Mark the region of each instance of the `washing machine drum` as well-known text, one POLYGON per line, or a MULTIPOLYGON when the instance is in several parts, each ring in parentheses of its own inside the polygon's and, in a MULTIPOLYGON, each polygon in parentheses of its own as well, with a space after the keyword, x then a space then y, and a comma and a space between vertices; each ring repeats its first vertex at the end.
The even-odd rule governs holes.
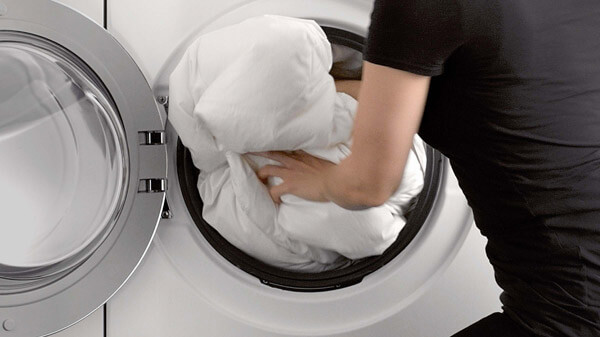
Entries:
MULTIPOLYGON (((191 154, 179 140, 177 147, 177 167, 179 182, 186 205, 196 226, 212 247, 230 262, 244 271, 258 278, 263 284, 286 290, 308 292, 334 290, 357 284, 366 276, 382 267, 400 254, 416 236, 425 222, 439 191, 443 167, 441 154, 430 147, 426 147, 427 163, 423 189, 411 210, 407 215, 407 222, 399 234, 396 240, 382 255, 356 260, 342 268, 315 273, 311 273, 286 270, 272 266, 250 256, 230 243, 202 217, 203 203, 198 193, 197 186, 199 171, 194 165, 191 154)), ((334 62, 330 74, 337 79, 360 79, 362 71, 362 51, 364 47, 364 37, 337 28, 321 26, 332 45, 334 62)))
POLYGON ((160 140, 164 124, 151 91, 139 69, 122 47, 103 29, 80 14, 52 1, 42 0, 0 0, 0 153, 3 157, 0 161, 0 211, 3 215, 0 225, 0 327, 10 336, 36 336, 47 335, 65 328, 84 318, 107 301, 126 281, 140 262, 154 235, 165 196, 166 172, 166 149, 160 140))

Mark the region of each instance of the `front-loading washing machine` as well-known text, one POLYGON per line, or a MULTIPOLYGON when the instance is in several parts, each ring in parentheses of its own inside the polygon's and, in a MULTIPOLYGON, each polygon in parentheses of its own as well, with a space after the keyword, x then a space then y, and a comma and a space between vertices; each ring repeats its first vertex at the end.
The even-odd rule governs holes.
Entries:
MULTIPOLYGON (((317 0, 191 1, 87 0, 74 5, 103 10, 101 17, 109 31, 77 12, 50 0, 0 0, 0 68, 4 80, 0 84, 0 151, 3 155, 1 183, 9 191, 2 196, 4 247, 0 249, 0 336, 42 336, 67 328, 101 307, 102 335, 113 336, 447 336, 479 318, 499 309, 498 292, 484 254, 484 240, 473 227, 471 213, 444 156, 428 147, 425 186, 395 243, 383 255, 365 259, 339 270, 307 274, 276 269, 245 254, 224 240, 202 217, 202 202, 196 189, 197 170, 168 120, 168 78, 187 47, 201 34, 265 13, 313 19, 320 24, 334 46, 351 50, 360 61, 372 6, 371 0, 317 0)), ((98 335, 98 324, 92 324, 88 336, 98 335)), ((62 333, 74 331, 97 314, 62 333)))

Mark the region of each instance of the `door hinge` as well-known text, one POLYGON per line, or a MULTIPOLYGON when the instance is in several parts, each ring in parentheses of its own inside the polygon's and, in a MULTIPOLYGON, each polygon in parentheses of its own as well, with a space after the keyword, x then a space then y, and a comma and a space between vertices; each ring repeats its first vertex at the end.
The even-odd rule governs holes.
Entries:
POLYGON ((165 134, 164 131, 142 131, 138 133, 140 145, 164 145, 166 142, 165 134))
POLYGON ((166 192, 167 188, 167 179, 163 178, 155 178, 153 179, 140 179, 138 187, 138 193, 155 193, 166 192))

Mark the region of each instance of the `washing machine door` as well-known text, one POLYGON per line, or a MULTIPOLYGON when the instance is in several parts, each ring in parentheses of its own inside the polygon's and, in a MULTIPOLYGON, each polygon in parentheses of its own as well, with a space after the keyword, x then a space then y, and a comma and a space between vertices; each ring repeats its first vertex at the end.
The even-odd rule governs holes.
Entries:
POLYGON ((0 0, 0 211, 0 336, 44 336, 63 329, 82 319, 104 304, 126 281, 140 262, 154 235, 165 197, 167 171, 162 118, 149 86, 135 63, 122 47, 103 29, 79 13, 50 0, 0 0))

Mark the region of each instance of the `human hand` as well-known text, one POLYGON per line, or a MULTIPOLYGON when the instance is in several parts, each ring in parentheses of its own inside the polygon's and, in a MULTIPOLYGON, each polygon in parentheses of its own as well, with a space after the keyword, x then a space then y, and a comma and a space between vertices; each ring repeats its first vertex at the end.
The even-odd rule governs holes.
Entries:
POLYGON ((326 194, 326 181, 328 171, 336 165, 328 161, 317 158, 303 151, 286 152, 276 151, 269 152, 257 153, 254 154, 279 162, 282 166, 274 165, 266 165, 257 171, 257 176, 263 181, 272 176, 279 177, 284 181, 281 184, 271 187, 269 191, 271 197, 275 203, 281 203, 281 196, 285 194, 292 194, 308 200, 324 202, 328 201, 326 194))

